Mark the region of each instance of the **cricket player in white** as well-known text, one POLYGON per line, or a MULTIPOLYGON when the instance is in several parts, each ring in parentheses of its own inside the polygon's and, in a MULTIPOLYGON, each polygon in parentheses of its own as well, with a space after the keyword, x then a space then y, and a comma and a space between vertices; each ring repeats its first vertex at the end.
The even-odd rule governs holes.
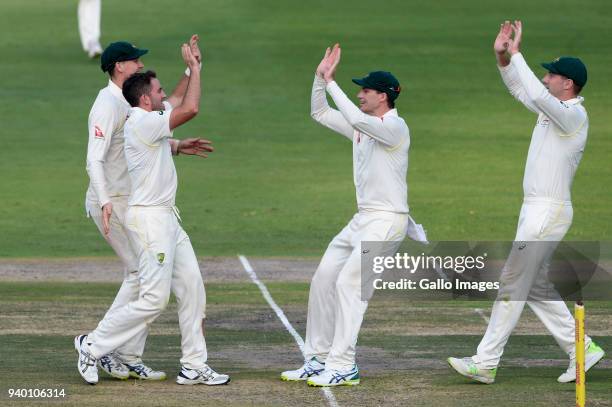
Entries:
MULTIPOLYGON (((572 315, 548 278, 548 271, 553 251, 565 235, 572 223, 571 185, 586 144, 588 129, 588 118, 579 93, 587 79, 586 68, 578 58, 563 57, 543 66, 549 71, 541 81, 533 74, 519 50, 522 33, 521 21, 507 22, 502 24, 494 45, 499 69, 503 80, 512 95, 538 116, 537 122, 532 134, 524 176, 524 200, 519 219, 515 242, 501 275, 501 289, 493 307, 489 324, 475 356, 466 358, 449 358, 448 362, 458 373, 482 383, 493 383, 506 342, 517 323, 526 302, 570 358, 569 369, 558 378, 559 383, 575 381, 575 324, 572 315)), ((604 352, 587 335, 585 339, 586 353, 585 370, 590 369, 604 356, 604 352)))
POLYGON ((101 30, 101 0, 79 0, 78 7, 78 25, 81 43, 84 50, 91 59, 101 55, 102 49, 100 42, 101 30))
POLYGON ((176 382, 180 384, 202 384, 213 385, 229 383, 229 376, 216 373, 206 364, 207 355, 202 326, 205 295, 200 269, 189 238, 179 224, 178 211, 175 206, 177 182, 170 141, 173 129, 193 118, 198 113, 200 97, 200 66, 189 45, 183 44, 182 53, 190 74, 185 94, 180 104, 170 111, 163 111, 165 94, 153 72, 137 73, 124 82, 123 95, 133 108, 125 125, 125 154, 132 187, 126 215, 126 223, 130 240, 138 255, 139 263, 139 294, 138 298, 119 308, 108 318, 104 319, 89 337, 75 343, 80 356, 79 367, 83 369, 82 375, 86 380, 94 375, 95 365, 90 362, 120 347, 154 321, 167 305, 172 288, 179 304, 179 323, 181 331, 182 367, 176 382))
MULTIPOLYGON (((86 198, 86 209, 101 233, 120 258, 124 266, 124 281, 113 303, 103 319, 108 319, 117 309, 137 299, 139 294, 138 265, 138 256, 128 239, 125 217, 131 185, 128 175, 124 149, 124 125, 129 113, 130 106, 122 94, 122 86, 126 79, 144 67, 139 58, 148 52, 144 49, 139 49, 127 42, 116 42, 109 45, 102 55, 101 68, 111 76, 108 86, 100 91, 92 108, 88 119, 89 137, 87 160, 87 171, 91 179, 86 198)), ((147 380, 165 380, 165 373, 151 369, 142 362, 142 356, 149 327, 145 327, 113 352, 98 358, 97 365, 114 378, 125 379, 129 376, 147 380)), ((187 139, 185 140, 171 140, 173 154, 201 154, 208 149, 201 139, 187 139)), ((168 108, 181 102, 186 90, 188 76, 184 75, 177 87, 165 103, 168 108)), ((198 37, 195 35, 190 38, 190 46, 199 59, 198 37)), ((98 376, 94 369, 88 369, 89 375, 86 381, 95 384, 98 376)), ((177 280, 176 286, 193 287, 192 280, 177 280)), ((79 345, 87 336, 79 335, 75 344, 79 345)), ((95 339, 95 332, 89 335, 89 339, 95 339)))
MULTIPOLYGON (((335 82, 334 77, 340 58, 340 47, 336 44, 332 51, 328 48, 324 57, 317 69, 312 90, 311 115, 316 121, 348 138, 353 144, 353 169, 358 211, 349 223, 330 243, 311 282, 308 310, 304 365, 300 369, 282 372, 281 379, 291 381, 305 380, 312 386, 357 385, 360 381, 359 371, 355 362, 355 352, 358 334, 369 299, 361 297, 361 241, 390 242, 397 249, 406 235, 409 225, 416 226, 408 214, 406 174, 408 167, 409 129, 394 107, 394 101, 400 93, 399 82, 388 72, 372 72, 366 78, 352 80, 363 88, 358 95, 360 107, 354 105, 335 82), (339 110, 332 109, 326 101, 327 90, 339 110)), ((426 240, 421 227, 421 240, 426 240)))

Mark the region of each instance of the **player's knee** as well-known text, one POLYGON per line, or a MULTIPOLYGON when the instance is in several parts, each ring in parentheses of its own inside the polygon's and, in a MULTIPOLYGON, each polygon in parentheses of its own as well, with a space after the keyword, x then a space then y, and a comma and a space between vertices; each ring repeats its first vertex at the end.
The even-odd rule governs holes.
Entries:
POLYGON ((328 286, 334 283, 331 273, 327 272, 326 271, 319 268, 314 275, 311 282, 311 286, 314 287, 328 286))
POLYGON ((339 277, 335 284, 336 292, 341 292, 348 293, 359 292, 361 288, 361 279, 354 279, 339 277))
POLYGON ((147 293, 142 297, 146 307, 149 311, 153 312, 160 313, 167 307, 169 300, 169 295, 163 295, 155 293, 147 293))

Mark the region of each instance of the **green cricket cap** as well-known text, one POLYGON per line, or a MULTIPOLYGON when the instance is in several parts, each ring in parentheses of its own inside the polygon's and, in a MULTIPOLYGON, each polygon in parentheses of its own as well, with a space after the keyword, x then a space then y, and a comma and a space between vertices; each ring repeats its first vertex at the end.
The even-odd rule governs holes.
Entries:
POLYGON ((579 58, 562 56, 549 63, 542 63, 541 65, 551 73, 562 75, 573 80, 576 85, 583 87, 587 81, 587 70, 585 65, 579 58))
POLYGON ((109 72, 116 62, 134 60, 139 58, 147 53, 149 49, 140 49, 128 42, 124 41, 112 42, 103 52, 101 56, 101 68, 103 72, 109 72))
POLYGON ((375 71, 369 73, 366 77, 358 79, 351 79, 354 83, 364 88, 374 89, 375 90, 386 93, 391 101, 394 101, 399 95, 401 91, 401 87, 398 80, 396 79, 394 75, 389 72, 383 71, 375 71))

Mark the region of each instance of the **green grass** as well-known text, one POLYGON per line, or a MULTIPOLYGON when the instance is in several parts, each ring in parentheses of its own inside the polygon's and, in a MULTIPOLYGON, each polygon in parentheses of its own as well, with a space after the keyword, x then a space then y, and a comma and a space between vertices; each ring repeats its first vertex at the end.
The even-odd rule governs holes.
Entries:
MULTIPOLYGON (((522 199, 521 178, 534 117, 508 95, 499 77, 490 48, 500 20, 521 17, 524 21, 524 54, 538 75, 544 71, 536 64, 563 54, 580 55, 589 67, 589 82, 584 92, 591 123, 588 145, 574 185, 575 218, 568 239, 606 240, 612 238, 611 190, 606 182, 612 175, 609 158, 612 151, 608 70, 612 57, 606 52, 610 12, 606 0, 585 0, 578 8, 572 1, 518 1, 503 5, 480 1, 389 1, 379 8, 364 0, 314 1, 185 0, 173 8, 161 0, 143 3, 108 0, 103 3, 103 43, 126 38, 152 51, 144 60, 147 67, 157 70, 166 88, 172 88, 183 69, 177 47, 194 31, 201 35, 205 58, 202 112, 196 120, 175 132, 178 137, 201 135, 213 139, 218 150, 206 161, 184 157, 177 159, 180 183, 177 201, 198 255, 231 255, 240 252, 258 255, 319 255, 333 235, 346 223, 355 210, 350 143, 315 124, 309 117, 309 94, 314 70, 326 46, 338 40, 343 46, 343 59, 337 79, 349 95, 357 91, 349 79, 376 69, 389 69, 399 77, 404 89, 397 106, 411 129, 409 201, 414 218, 425 224, 433 240, 512 240, 522 199)), ((0 5, 0 21, 5 29, 0 45, 3 58, 0 88, 4 146, 0 151, 2 206, 0 210, 0 257, 88 256, 112 254, 89 219, 84 218, 83 200, 88 181, 84 170, 87 114, 97 92, 107 81, 96 63, 86 59, 78 41, 75 2, 3 0, 0 5)))
MULTIPOLYGON (((231 375, 232 384, 220 387, 182 387, 173 383, 179 366, 180 350, 176 305, 172 302, 166 311, 152 324, 144 358, 151 365, 168 373, 169 381, 154 383, 114 380, 102 375, 98 386, 84 385, 75 368, 76 357, 72 348, 73 335, 91 330, 102 316, 113 298, 117 285, 108 284, 0 282, 0 347, 3 357, 0 366, 0 405, 28 406, 41 404, 39 400, 12 401, 7 398, 9 388, 45 388, 64 389, 68 397, 55 404, 105 406, 118 400, 134 406, 159 405, 252 406, 321 405, 325 401, 319 390, 306 387, 303 383, 286 383, 279 380, 279 372, 300 363, 299 349, 254 285, 245 283, 213 283, 207 285, 207 310, 206 339, 211 366, 231 375), (91 300, 83 301, 86 292, 91 300)), ((476 399, 479 405, 515 406, 528 404, 534 406, 571 405, 574 395, 574 386, 557 384, 556 378, 566 367, 567 360, 554 341, 539 325, 533 328, 535 317, 526 312, 506 348, 495 384, 491 386, 477 385, 450 371, 445 362, 447 356, 465 356, 473 353, 486 327, 480 317, 472 311, 474 306, 489 307, 491 303, 445 302, 419 302, 376 296, 371 302, 360 336, 357 357, 363 378, 360 387, 333 389, 340 406, 365 405, 473 406, 476 399)), ((273 296, 300 334, 304 335, 308 285, 301 283, 277 282, 269 286, 273 296)), ((612 390, 609 385, 612 375, 608 364, 589 371, 587 383, 589 406, 605 406, 612 397, 612 390)), ((591 325, 593 330, 609 332, 611 304, 602 302, 588 308, 587 321, 600 321, 591 325)), ((612 337, 604 334, 593 337, 605 349, 612 349, 612 337)))

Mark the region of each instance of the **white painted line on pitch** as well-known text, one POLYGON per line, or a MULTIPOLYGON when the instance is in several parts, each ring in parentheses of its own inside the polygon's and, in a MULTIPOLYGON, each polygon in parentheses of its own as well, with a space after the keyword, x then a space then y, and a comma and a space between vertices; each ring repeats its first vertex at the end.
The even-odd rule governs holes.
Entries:
MULTIPOLYGON (((293 327, 285 315, 283 311, 277 304, 272 297, 269 291, 263 282, 260 281, 250 263, 246 257, 242 255, 237 255, 244 269, 251 279, 258 287, 266 300, 284 326, 294 339, 298 346, 303 356, 304 356, 304 340, 300 335, 293 327)), ((339 406, 330 388, 326 387, 322 387, 321 390, 327 400, 330 407, 339 407, 339 406)))
MULTIPOLYGON (((484 321, 488 324, 489 322, 489 317, 486 316, 483 310, 484 309, 477 308, 473 311, 482 317, 484 321)), ((446 274, 444 274, 440 268, 435 267, 434 269, 438 275, 438 276, 447 281, 451 281, 450 280, 446 274)))
POLYGON ((441 268, 437 267, 434 267, 435 272, 439 275, 438 276, 446 281, 450 281, 449 277, 445 274, 442 272, 441 268))
POLYGON ((489 322, 489 317, 486 316, 483 310, 484 309, 477 308, 473 310, 475 311, 474 312, 481 316, 488 325, 489 322))

